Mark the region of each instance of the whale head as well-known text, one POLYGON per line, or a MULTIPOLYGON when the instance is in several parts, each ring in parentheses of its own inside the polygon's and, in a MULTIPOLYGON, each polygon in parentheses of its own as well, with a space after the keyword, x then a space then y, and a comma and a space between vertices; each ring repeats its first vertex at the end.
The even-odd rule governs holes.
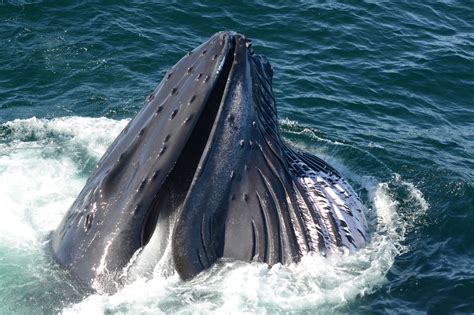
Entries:
POLYGON ((337 182, 341 176, 335 170, 317 158, 298 154, 287 147, 279 135, 275 103, 272 92, 272 69, 266 57, 254 54, 250 41, 242 35, 231 32, 220 32, 188 54, 169 70, 157 88, 148 96, 143 107, 109 147, 57 229, 52 233, 51 242, 54 258, 81 282, 96 289, 112 290, 120 278, 131 274, 142 275, 152 272, 158 263, 164 264, 187 280, 208 267, 221 257, 264 262, 269 264, 293 262, 309 251, 327 252, 333 246, 359 247, 366 239, 363 216, 358 227, 345 218, 337 217, 338 222, 318 215, 317 199, 301 178, 306 178, 305 168, 326 174, 337 182), (344 238, 343 222, 346 230, 352 227, 351 235, 344 238), (326 240, 333 237, 333 245, 326 240))

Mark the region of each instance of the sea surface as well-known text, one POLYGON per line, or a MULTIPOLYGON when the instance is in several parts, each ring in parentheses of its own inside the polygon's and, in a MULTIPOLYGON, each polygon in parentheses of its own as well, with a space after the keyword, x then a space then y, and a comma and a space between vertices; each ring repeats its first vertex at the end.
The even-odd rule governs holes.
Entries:
POLYGON ((101 3, 81 1, 0 1, 0 314, 82 314, 237 313, 302 313, 437 314, 474 311, 474 6, 472 1, 292 1, 193 1, 145 2, 105 1, 101 3), (274 69, 274 90, 283 138, 294 147, 310 151, 327 160, 349 180, 366 205, 372 240, 354 255, 324 257, 309 255, 298 264, 269 267, 263 264, 223 261, 186 283, 175 276, 164 278, 158 273, 151 279, 140 279, 111 295, 87 293, 69 280, 67 273, 52 261, 48 248, 48 237, 76 197, 96 163, 115 137, 144 104, 145 97, 161 80, 167 70, 185 54, 220 30, 235 30, 252 39, 256 53, 267 55, 274 69))

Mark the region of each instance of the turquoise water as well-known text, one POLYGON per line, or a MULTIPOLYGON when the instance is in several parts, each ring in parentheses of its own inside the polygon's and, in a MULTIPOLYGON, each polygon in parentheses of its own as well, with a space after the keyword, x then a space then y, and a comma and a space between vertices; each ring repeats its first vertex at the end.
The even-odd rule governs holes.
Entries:
POLYGON ((446 1, 419 5, 411 1, 385 2, 359 2, 263 1, 239 3, 194 1, 150 4, 139 2, 84 3, 19 1, 15 4, 0 3, 0 259, 0 313, 60 313, 71 314, 176 313, 425 313, 474 312, 474 170, 474 7, 470 1, 446 1), (144 103, 145 96, 155 87, 169 67, 215 32, 226 29, 235 30, 253 39, 254 51, 267 55, 274 68, 274 88, 283 136, 293 146, 321 155, 343 173, 357 190, 368 210, 372 238, 368 246, 354 255, 324 259, 316 255, 306 257, 300 264, 268 268, 264 265, 225 261, 187 283, 174 276, 165 278, 157 271, 153 279, 140 279, 111 296, 83 292, 68 279, 68 275, 52 262, 46 250, 48 233, 57 225, 105 149, 144 103))

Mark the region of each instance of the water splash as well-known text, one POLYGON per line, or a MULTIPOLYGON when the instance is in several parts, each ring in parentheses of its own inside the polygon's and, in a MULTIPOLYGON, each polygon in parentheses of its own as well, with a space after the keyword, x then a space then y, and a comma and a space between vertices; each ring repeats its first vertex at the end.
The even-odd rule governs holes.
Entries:
MULTIPOLYGON (((393 173, 390 181, 379 183, 375 177, 353 175, 338 159, 333 159, 338 169, 343 169, 344 175, 368 192, 367 208, 371 231, 371 239, 368 245, 352 255, 334 255, 327 259, 315 254, 304 257, 300 263, 286 266, 280 264, 270 268, 263 264, 239 262, 223 260, 191 281, 183 282, 175 274, 165 278, 158 272, 150 279, 138 279, 112 295, 93 294, 78 302, 74 302, 62 309, 64 301, 52 302, 54 307, 65 314, 88 313, 154 313, 167 312, 216 313, 229 312, 240 313, 306 311, 317 310, 323 313, 343 310, 359 298, 374 292, 386 282, 385 276, 393 264, 395 257, 410 249, 404 242, 406 234, 413 228, 414 222, 426 212, 429 205, 414 184, 403 180, 399 174, 393 173)), ((32 266, 31 261, 44 250, 44 238, 57 224, 85 182, 86 175, 81 172, 87 162, 74 156, 85 154, 95 163, 127 122, 101 118, 66 117, 50 120, 34 118, 9 122, 0 126, 9 139, 0 145, 0 199, 4 201, 4 210, 0 226, 0 236, 3 244, 15 252, 16 257, 23 257, 23 261, 15 261, 16 266, 27 269, 24 282, 37 284, 31 285, 31 290, 54 290, 60 276, 48 280, 45 288, 44 282, 28 278, 26 274, 38 274, 48 270, 52 273, 58 273, 47 259, 36 259, 37 265, 32 266)), ((0 281, 21 286, 26 284, 4 276, 0 281)), ((21 293, 13 288, 4 288, 5 296, 11 296, 15 292, 22 299, 21 293)), ((3 256, 0 260, 4 264, 12 263, 15 258, 3 256)), ((7 302, 3 309, 12 310, 12 305, 7 302)))

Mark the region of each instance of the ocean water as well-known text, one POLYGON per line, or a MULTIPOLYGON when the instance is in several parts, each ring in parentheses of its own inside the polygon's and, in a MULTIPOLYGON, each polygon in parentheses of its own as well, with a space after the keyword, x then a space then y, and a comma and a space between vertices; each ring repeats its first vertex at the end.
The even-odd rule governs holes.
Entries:
POLYGON ((417 4, 413 1, 321 1, 245 1, 241 3, 222 1, 186 1, 149 4, 141 1, 93 3, 57 1, 0 1, 0 314, 39 314, 276 313, 431 313, 474 312, 474 54, 474 7, 470 1, 442 1, 417 4), (222 261, 187 283, 174 276, 164 279, 158 273, 151 279, 140 279, 109 296, 85 291, 71 282, 67 273, 55 264, 48 253, 48 234, 59 222, 109 144, 144 103, 145 96, 158 84, 165 72, 185 54, 219 30, 235 30, 252 39, 255 52, 266 55, 274 67, 274 90, 283 138, 293 146, 313 152, 330 162, 350 181, 365 203, 372 237, 367 246, 351 256, 336 256, 326 259, 317 255, 307 256, 298 264, 268 268, 262 264, 222 261))

